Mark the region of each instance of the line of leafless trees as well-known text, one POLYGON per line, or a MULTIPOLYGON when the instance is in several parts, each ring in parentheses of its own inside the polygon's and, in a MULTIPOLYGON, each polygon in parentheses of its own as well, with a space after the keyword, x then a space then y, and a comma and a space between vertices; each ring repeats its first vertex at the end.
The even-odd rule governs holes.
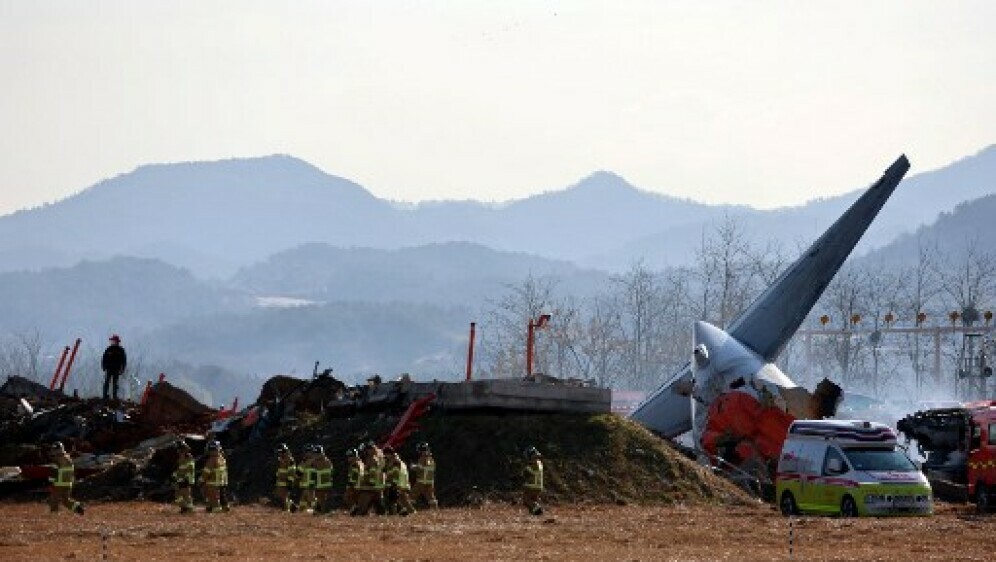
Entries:
MULTIPOLYGON (((529 319, 550 312, 554 321, 536 334, 534 369, 553 376, 580 378, 617 389, 653 389, 680 368, 690 357, 692 321, 701 319, 725 327, 760 294, 794 258, 778 244, 752 245, 738 222, 728 218, 710 235, 703 237, 694 266, 654 272, 637 262, 626 273, 614 277, 604 291, 593 297, 581 299, 559 291, 556 278, 528 277, 488 304, 481 328, 481 370, 487 375, 501 377, 525 373, 525 328, 529 319)), ((923 325, 950 325, 949 311, 982 311, 996 301, 996 256, 974 241, 967 241, 962 252, 941 252, 922 239, 916 260, 889 264, 858 260, 846 263, 778 362, 782 369, 799 383, 810 387, 824 377, 843 383, 848 390, 880 396, 894 391, 911 400, 949 389, 962 343, 961 334, 945 334, 941 352, 944 377, 939 383, 927 374, 933 361, 934 340, 921 334, 872 334, 884 326, 891 312, 889 327, 915 326, 918 312, 928 315, 923 325), (805 329, 835 329, 839 334, 805 337, 805 329), (825 326, 818 320, 824 315, 830 320, 825 326)))

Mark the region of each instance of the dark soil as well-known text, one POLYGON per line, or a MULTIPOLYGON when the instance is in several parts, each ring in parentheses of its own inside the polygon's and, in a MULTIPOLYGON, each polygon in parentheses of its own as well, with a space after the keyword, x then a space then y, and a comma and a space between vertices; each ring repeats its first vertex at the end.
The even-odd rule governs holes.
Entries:
MULTIPOLYGON (((517 414, 482 413, 453 415, 435 412, 419 420, 421 426, 400 449, 403 459, 415 459, 415 445, 423 440, 431 445, 437 464, 437 495, 443 505, 465 505, 491 501, 511 501, 519 496, 525 449, 533 445, 543 452, 547 499, 553 503, 646 503, 747 504, 753 501, 725 479, 717 477, 635 423, 615 415, 517 414)), ((369 439, 379 440, 389 433, 397 421, 396 416, 370 415, 344 419, 315 418, 301 421, 294 428, 285 426, 273 434, 235 446, 228 456, 233 493, 241 503, 255 501, 271 494, 275 468, 274 447, 285 441, 297 455, 307 443, 322 444, 335 465, 334 490, 340 494, 345 485, 345 451, 369 439)))

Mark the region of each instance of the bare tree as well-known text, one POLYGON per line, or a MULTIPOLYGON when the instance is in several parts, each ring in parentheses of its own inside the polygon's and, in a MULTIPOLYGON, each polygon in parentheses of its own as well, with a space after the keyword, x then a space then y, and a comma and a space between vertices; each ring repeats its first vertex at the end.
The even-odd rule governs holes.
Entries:
POLYGON ((585 310, 573 307, 567 316, 562 315, 561 320, 556 323, 559 329, 567 330, 572 334, 563 340, 560 347, 571 354, 575 364, 578 376, 584 379, 594 379, 601 387, 618 387, 624 380, 623 350, 624 346, 621 330, 619 313, 610 298, 603 296, 594 297, 585 310))
MULTIPOLYGON (((941 286, 936 264, 938 256, 936 246, 929 243, 921 235, 918 239, 917 261, 909 268, 903 270, 903 276, 908 280, 900 296, 900 302, 896 309, 899 320, 915 327, 921 325, 918 317, 921 313, 925 314, 934 305, 941 290, 941 286)), ((925 346, 921 332, 913 332, 903 337, 903 346, 913 372, 913 383, 918 397, 924 380, 924 373, 927 369, 925 352, 929 346, 925 346)))
POLYGON ((700 318, 693 303, 696 298, 692 295, 695 278, 694 273, 685 267, 664 273, 660 280, 660 294, 662 301, 662 308, 660 320, 660 347, 661 359, 660 374, 665 377, 673 374, 688 361, 692 349, 693 323, 700 318))
POLYGON ((883 347, 885 343, 882 330, 886 325, 885 317, 900 308, 907 283, 907 276, 904 271, 897 271, 882 264, 877 267, 866 268, 864 278, 867 285, 864 295, 865 323, 870 325, 872 331, 868 339, 867 349, 871 363, 867 383, 872 394, 878 396, 883 387, 899 372, 894 360, 888 365, 884 365, 884 352, 883 347))
MULTIPOLYGON (((517 377, 525 375, 525 340, 529 321, 545 313, 553 313, 555 306, 555 289, 558 281, 551 277, 536 277, 531 274, 520 283, 506 285, 506 292, 495 300, 488 302, 488 309, 484 312, 485 321, 481 327, 481 358, 482 372, 488 373, 493 377, 517 377)), ((538 338, 534 352, 538 365, 542 370, 549 344, 548 338, 538 338)))
POLYGON ((26 330, 12 333, 0 343, 0 373, 8 377, 14 375, 24 377, 36 382, 47 384, 45 377, 41 372, 43 358, 42 351, 45 346, 41 333, 37 330, 26 330))
MULTIPOLYGON (((831 364, 835 366, 845 384, 853 384, 858 382, 860 370, 861 354, 867 342, 852 332, 852 318, 865 314, 865 304, 864 300, 867 283, 866 273, 850 264, 845 264, 829 285, 820 303, 835 324, 841 329, 840 336, 829 336, 829 345, 820 347, 826 354, 825 361, 818 361, 826 370, 831 364)), ((832 372, 825 372, 824 375, 834 379, 832 372)))
POLYGON ((653 330, 652 323, 654 319, 656 293, 656 285, 652 274, 641 262, 633 265, 625 275, 613 277, 612 282, 615 288, 615 305, 620 316, 620 326, 623 338, 624 363, 628 378, 633 381, 643 381, 646 377, 647 367, 650 361, 650 348, 652 344, 653 330))
POLYGON ((991 300, 996 292, 996 256, 984 250, 977 239, 968 241, 963 252, 950 254, 948 258, 938 260, 937 264, 942 290, 948 298, 948 301, 960 311, 967 311, 991 300))
MULTIPOLYGON (((996 294, 996 255, 983 249, 977 238, 967 241, 963 252, 951 253, 947 259, 939 260, 939 273, 942 289, 946 302, 958 312, 964 326, 973 326, 982 319, 978 309, 983 303, 991 302, 996 294)), ((988 394, 987 381, 979 377, 970 377, 961 382, 956 376, 956 393, 963 398, 982 398, 988 394)), ((976 344, 965 336, 958 348, 957 358, 953 358, 953 363, 958 363, 962 360, 974 360, 978 349, 972 349, 976 344)), ((956 373, 960 365, 950 371, 956 373)))
POLYGON ((759 266, 759 259, 746 238, 742 224, 727 214, 717 228, 714 237, 703 238, 702 246, 697 253, 698 270, 700 277, 701 303, 700 318, 706 319, 724 328, 741 311, 746 307, 757 293, 756 284, 762 272, 768 272, 765 268, 759 266))

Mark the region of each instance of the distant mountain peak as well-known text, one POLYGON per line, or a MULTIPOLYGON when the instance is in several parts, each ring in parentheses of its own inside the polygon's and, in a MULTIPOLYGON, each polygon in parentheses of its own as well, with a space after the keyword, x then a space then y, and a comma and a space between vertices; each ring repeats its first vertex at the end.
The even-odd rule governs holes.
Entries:
POLYGON ((608 191, 621 189, 639 191, 624 178, 614 172, 605 170, 600 170, 594 172, 583 178, 570 189, 595 189, 608 191))
POLYGON ((305 160, 286 154, 274 154, 264 156, 147 164, 89 187, 63 201, 96 196, 124 197, 126 193, 146 197, 150 190, 174 193, 187 189, 195 192, 212 191, 220 194, 229 193, 234 197, 250 190, 284 192, 293 189, 325 189, 333 186, 338 194, 348 193, 353 197, 372 201, 377 199, 361 186, 347 179, 327 173, 305 160))
POLYGON ((237 157, 214 160, 204 160, 158 163, 143 165, 123 176, 177 172, 182 173, 219 173, 231 175, 252 174, 263 172, 272 175, 279 174, 304 175, 316 177, 336 177, 330 176, 314 165, 304 160, 287 154, 273 154, 264 156, 246 157, 237 157))
POLYGON ((650 198, 675 202, 696 203, 690 199, 677 197, 643 189, 635 186, 619 174, 606 170, 599 170, 591 173, 560 193, 574 193, 597 198, 614 198, 625 197, 636 199, 650 198))
POLYGON ((317 169, 316 167, 302 159, 288 154, 280 153, 276 153, 268 155, 223 158, 211 160, 194 160, 170 162, 162 162, 145 164, 135 168, 137 170, 174 167, 177 166, 186 166, 207 167, 233 165, 275 164, 296 165, 317 169))

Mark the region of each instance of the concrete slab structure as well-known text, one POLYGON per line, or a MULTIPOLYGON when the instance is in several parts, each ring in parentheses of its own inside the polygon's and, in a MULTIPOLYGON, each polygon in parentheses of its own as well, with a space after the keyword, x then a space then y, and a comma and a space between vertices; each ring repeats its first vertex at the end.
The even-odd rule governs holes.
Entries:
POLYGON ((530 382, 513 379, 494 379, 464 382, 385 382, 370 391, 366 404, 389 403, 399 401, 405 406, 430 394, 437 395, 432 407, 448 411, 501 410, 524 412, 573 413, 609 413, 611 409, 611 389, 542 382, 530 382))

